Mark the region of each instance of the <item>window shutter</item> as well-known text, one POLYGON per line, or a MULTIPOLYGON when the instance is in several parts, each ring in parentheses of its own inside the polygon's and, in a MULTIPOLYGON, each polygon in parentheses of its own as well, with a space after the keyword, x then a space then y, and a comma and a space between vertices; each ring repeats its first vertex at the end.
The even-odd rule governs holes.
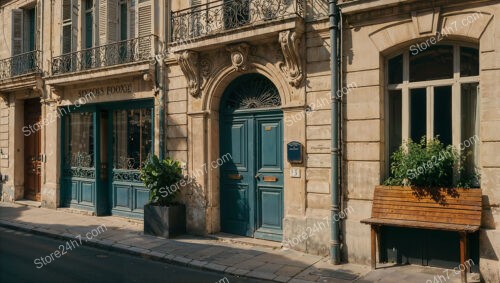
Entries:
POLYGON ((103 45, 107 43, 107 2, 109 0, 99 0, 99 15, 98 20, 99 40, 99 45, 103 45))
POLYGON ((136 0, 131 0, 129 10, 129 38, 133 38, 137 37, 136 32, 136 20, 135 22, 136 14, 136 0))
POLYGON ((41 36, 40 38, 41 32, 41 16, 42 10, 39 3, 35 7, 35 18, 36 16, 35 25, 35 50, 41 50, 40 42, 41 36))
POLYGON ((152 34, 151 30, 152 22, 151 8, 151 4, 149 0, 145 1, 140 1, 139 5, 138 6, 138 37, 140 37, 147 36, 152 34))
POLYGON ((77 49, 78 35, 78 17, 79 11, 78 0, 72 0, 71 3, 72 8, 71 11, 71 39, 71 45, 72 51, 76 51, 77 49))
POLYGON ((16 9, 12 10, 12 56, 17 55, 22 53, 23 51, 23 11, 20 9, 16 9))
POLYGON ((118 31, 118 0, 107 0, 107 25, 108 23, 107 30, 107 43, 116 42, 118 38, 118 34, 117 29, 118 31))

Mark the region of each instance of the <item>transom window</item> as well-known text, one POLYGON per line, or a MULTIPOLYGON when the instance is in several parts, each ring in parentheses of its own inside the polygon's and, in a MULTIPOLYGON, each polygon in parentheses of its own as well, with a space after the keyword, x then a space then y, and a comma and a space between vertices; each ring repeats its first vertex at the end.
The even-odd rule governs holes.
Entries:
POLYGON ((425 135, 428 139, 439 136, 440 141, 445 144, 455 146, 458 150, 464 149, 473 153, 468 159, 468 165, 472 168, 478 165, 479 108, 479 52, 477 48, 452 44, 446 45, 434 45, 420 52, 406 50, 387 60, 387 82, 388 98, 386 104, 387 113, 386 126, 388 130, 386 134, 388 150, 386 160, 399 148, 403 141, 410 139, 417 142, 425 135))

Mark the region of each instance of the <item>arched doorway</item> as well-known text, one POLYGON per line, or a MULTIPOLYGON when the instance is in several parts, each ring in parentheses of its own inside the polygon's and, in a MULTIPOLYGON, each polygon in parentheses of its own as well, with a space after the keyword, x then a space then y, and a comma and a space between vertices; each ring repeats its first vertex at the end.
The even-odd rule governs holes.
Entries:
POLYGON ((220 177, 220 207, 221 231, 246 236, 278 241, 282 241, 283 205, 284 200, 283 193, 283 114, 280 108, 281 101, 277 88, 270 80, 259 74, 247 74, 239 77, 229 84, 224 93, 221 101, 220 116, 220 155, 230 154, 231 158, 221 166, 220 177))

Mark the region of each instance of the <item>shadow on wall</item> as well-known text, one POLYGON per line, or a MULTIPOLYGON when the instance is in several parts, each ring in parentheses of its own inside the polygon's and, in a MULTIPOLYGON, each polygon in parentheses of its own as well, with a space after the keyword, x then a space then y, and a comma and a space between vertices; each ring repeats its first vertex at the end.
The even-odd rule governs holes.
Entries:
POLYGON ((483 204, 482 221, 482 226, 483 230, 480 230, 480 235, 479 239, 480 245, 480 258, 496 261, 500 260, 495 252, 495 249, 487 233, 486 234, 486 229, 496 229, 496 226, 493 213, 492 206, 489 199, 489 196, 483 194, 483 198, 482 202, 483 204))

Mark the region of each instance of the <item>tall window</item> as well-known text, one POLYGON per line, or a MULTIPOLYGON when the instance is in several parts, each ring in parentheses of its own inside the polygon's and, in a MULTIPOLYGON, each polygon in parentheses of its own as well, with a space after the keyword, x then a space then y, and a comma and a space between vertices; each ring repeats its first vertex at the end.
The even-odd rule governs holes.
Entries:
POLYGON ((424 135, 428 139, 439 136, 440 141, 471 153, 467 165, 471 169, 478 165, 479 129, 478 104, 479 94, 479 52, 477 48, 449 44, 451 45, 435 45, 419 52, 411 51, 406 51, 389 59, 387 63, 387 81, 388 97, 386 106, 387 112, 387 161, 390 156, 401 144, 405 140, 419 141, 424 135))
POLYGON ((140 169, 148 156, 152 152, 153 144, 153 123, 152 108, 139 108, 141 109, 121 110, 114 111, 113 124, 113 138, 114 168, 116 169, 126 169, 131 170, 140 169))
POLYGON ((94 35, 94 27, 93 29, 94 23, 94 1, 92 0, 85 0, 84 2, 85 6, 84 17, 84 30, 83 43, 82 45, 84 49, 91 48, 92 48, 94 44, 94 39, 93 41, 94 35))
POLYGON ((73 6, 76 5, 76 0, 63 0, 62 3, 62 54, 70 53, 76 49, 75 39, 73 29, 73 21, 76 25, 75 17, 75 11, 73 11, 73 6))

